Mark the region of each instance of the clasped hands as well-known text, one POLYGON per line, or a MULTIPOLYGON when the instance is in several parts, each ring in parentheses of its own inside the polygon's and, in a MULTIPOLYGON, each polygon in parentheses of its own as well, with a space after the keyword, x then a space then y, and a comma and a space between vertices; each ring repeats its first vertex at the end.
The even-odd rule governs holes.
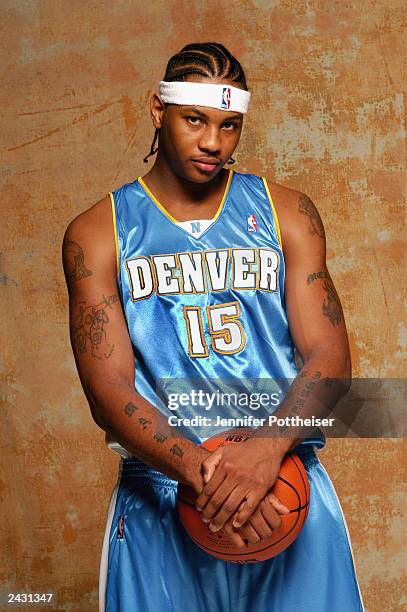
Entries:
POLYGON ((205 486, 196 499, 196 507, 201 513, 202 520, 208 524, 210 530, 214 532, 222 529, 237 547, 242 548, 246 547, 245 539, 251 544, 258 542, 271 536, 273 530, 278 529, 281 523, 280 514, 286 514, 290 512, 271 490, 278 476, 283 456, 275 449, 270 439, 260 438, 249 438, 245 442, 217 448, 201 464, 205 486))

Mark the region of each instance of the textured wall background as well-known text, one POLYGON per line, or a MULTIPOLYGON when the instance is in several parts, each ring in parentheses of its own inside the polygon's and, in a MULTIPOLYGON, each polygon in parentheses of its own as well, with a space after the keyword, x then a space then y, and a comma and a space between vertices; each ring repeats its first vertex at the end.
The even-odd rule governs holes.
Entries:
MULTIPOLYGON (((402 321, 401 266, 405 252, 403 202, 405 187, 402 169, 406 151, 404 122, 406 70, 401 32, 406 20, 404 0, 369 0, 353 3, 336 0, 261 0, 192 2, 180 0, 158 2, 90 0, 0 0, 0 18, 3 47, 1 93, 2 120, 1 239, 0 272, 2 343, 1 369, 3 406, 0 434, 2 465, 0 477, 2 538, 0 572, 3 591, 54 591, 58 595, 55 610, 96 611, 99 558, 109 497, 117 475, 118 458, 104 447, 103 432, 94 424, 80 386, 68 339, 67 300, 60 258, 61 242, 66 223, 109 191, 147 171, 141 160, 148 150, 153 133, 147 109, 148 98, 162 76, 168 57, 190 41, 214 39, 228 45, 245 66, 254 99, 237 154, 237 169, 269 175, 270 179, 304 191, 316 202, 325 223, 328 243, 328 263, 343 303, 351 342, 355 377, 401 377, 406 328, 402 321)), ((400 521, 405 505, 405 444, 395 440, 331 440, 321 456, 336 487, 349 524, 360 583, 368 612, 402 610, 403 542, 405 534, 400 521)))

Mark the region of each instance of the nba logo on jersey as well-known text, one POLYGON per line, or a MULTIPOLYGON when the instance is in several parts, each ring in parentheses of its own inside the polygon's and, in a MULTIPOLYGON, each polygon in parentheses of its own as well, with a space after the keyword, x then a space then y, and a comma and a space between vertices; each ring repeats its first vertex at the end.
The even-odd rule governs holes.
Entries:
POLYGON ((231 92, 230 87, 223 87, 222 94, 221 108, 224 109, 229 109, 230 107, 230 100, 231 92))
POLYGON ((257 232, 257 224, 256 215, 254 214, 252 214, 247 217, 247 231, 252 232, 257 232))

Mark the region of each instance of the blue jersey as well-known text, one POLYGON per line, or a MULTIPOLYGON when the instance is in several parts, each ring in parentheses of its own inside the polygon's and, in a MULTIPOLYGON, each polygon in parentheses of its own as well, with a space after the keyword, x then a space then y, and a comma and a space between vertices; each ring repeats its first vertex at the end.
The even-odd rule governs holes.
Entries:
POLYGON ((186 435, 199 442, 220 430, 218 425, 214 430, 215 417, 263 416, 274 412, 298 371, 294 358, 294 348, 288 325, 284 296, 285 266, 279 223, 266 180, 251 174, 243 174, 229 170, 227 185, 213 222, 202 234, 195 236, 181 227, 149 190, 141 178, 123 186, 111 194, 117 251, 118 285, 134 353, 136 390, 159 409, 167 417, 189 417, 192 425, 181 427, 186 435), (191 402, 191 388, 200 386, 199 380, 212 394, 212 404, 197 390, 191 402), (262 391, 264 400, 260 407, 252 398, 258 398, 262 391), (189 393, 189 400, 179 403, 182 392, 189 393))

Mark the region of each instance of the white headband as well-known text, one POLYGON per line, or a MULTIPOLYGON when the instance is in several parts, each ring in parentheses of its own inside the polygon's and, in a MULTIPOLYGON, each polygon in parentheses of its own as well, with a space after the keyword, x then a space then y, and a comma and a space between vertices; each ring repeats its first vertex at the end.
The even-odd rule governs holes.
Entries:
POLYGON ((176 81, 172 82, 160 81, 159 92, 163 102, 172 104, 183 105, 192 105, 216 108, 221 110, 247 113, 250 96, 249 92, 229 85, 180 81, 176 81))

